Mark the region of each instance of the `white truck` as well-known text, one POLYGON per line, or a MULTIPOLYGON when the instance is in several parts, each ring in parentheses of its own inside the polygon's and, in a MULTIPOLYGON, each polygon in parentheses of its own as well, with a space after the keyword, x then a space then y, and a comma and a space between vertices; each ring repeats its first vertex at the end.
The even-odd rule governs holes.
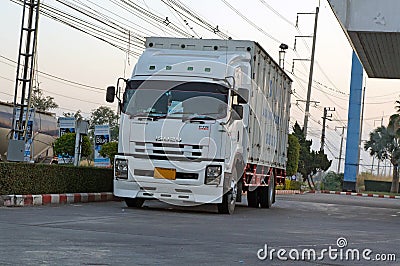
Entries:
POLYGON ((248 207, 270 208, 275 200, 275 185, 285 180, 291 87, 292 80, 258 43, 252 41, 150 37, 146 41, 146 49, 139 58, 130 79, 118 79, 124 82, 124 90, 111 86, 107 88, 106 100, 112 103, 117 96, 121 112, 118 151, 114 164, 114 195, 125 199, 126 204, 130 207, 141 207, 145 200, 156 199, 179 205, 218 204, 218 212, 232 214, 236 203, 242 201, 242 195, 246 194, 248 207))

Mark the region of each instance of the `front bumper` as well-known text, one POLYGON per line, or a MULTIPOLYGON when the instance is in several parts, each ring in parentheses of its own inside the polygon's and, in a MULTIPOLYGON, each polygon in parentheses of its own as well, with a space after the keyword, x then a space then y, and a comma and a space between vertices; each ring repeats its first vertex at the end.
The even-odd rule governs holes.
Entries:
POLYGON ((115 158, 128 160, 128 179, 114 179, 114 195, 118 197, 129 198, 157 199, 178 205, 216 203, 222 203, 223 187, 224 168, 223 163, 206 161, 196 162, 180 162, 161 160, 148 160, 135 158, 132 156, 122 156, 120 155, 115 158), (154 178, 152 172, 156 167, 174 169, 178 172, 191 173, 197 174, 197 179, 179 179, 173 180, 154 178), (204 184, 205 174, 205 170, 208 165, 222 165, 222 173, 219 185, 208 185, 204 184), (137 175, 138 172, 147 175, 137 175))
POLYGON ((129 198, 157 199, 178 205, 196 204, 215 203, 222 203, 223 186, 207 186, 209 185, 193 186, 181 185, 170 183, 157 183, 138 181, 114 180, 114 195, 118 197, 129 198))

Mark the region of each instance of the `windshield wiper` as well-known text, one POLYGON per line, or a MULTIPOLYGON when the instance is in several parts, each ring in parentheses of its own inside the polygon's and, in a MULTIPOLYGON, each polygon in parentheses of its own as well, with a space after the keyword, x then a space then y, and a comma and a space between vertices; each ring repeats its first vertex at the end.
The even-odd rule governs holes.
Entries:
POLYGON ((205 115, 200 115, 196 116, 188 118, 188 120, 192 121, 195 120, 216 120, 216 118, 211 116, 205 115))
POLYGON ((137 117, 152 118, 150 119, 157 120, 161 118, 165 118, 166 116, 166 114, 158 113, 160 112, 151 111, 149 112, 140 112, 135 114, 131 114, 130 117, 131 119, 137 117))
POLYGON ((191 121, 212 120, 217 120, 217 118, 209 115, 218 114, 220 113, 206 113, 204 114, 198 114, 191 116, 193 117, 188 117, 187 120, 191 121))

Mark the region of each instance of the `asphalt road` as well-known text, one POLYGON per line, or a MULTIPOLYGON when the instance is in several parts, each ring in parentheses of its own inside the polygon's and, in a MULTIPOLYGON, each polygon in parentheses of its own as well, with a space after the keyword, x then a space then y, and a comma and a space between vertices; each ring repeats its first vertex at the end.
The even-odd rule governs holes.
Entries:
MULTIPOLYGON (((127 208, 123 202, 92 203, 71 205, 13 208, 0 207, 0 265, 206 265, 351 265, 380 265, 385 263, 374 261, 348 261, 344 255, 340 261, 337 239, 343 236, 347 241, 347 246, 342 248, 343 254, 349 249, 359 249, 361 254, 364 249, 371 249, 372 253, 367 257, 372 258, 379 253, 396 255, 397 262, 386 263, 393 265, 400 265, 400 200, 368 198, 322 194, 307 194, 278 196, 277 202, 272 209, 253 209, 242 206, 237 207, 233 216, 217 214, 215 206, 209 206, 177 208, 160 202, 149 202, 144 209, 127 208), (330 259, 326 251, 322 260, 286 261, 279 260, 275 251, 272 261, 269 256, 264 260, 259 260, 256 253, 267 244, 269 254, 273 248, 286 250, 282 257, 288 258, 291 249, 297 250, 300 255, 306 249, 315 249, 318 259, 323 249, 336 248, 338 258, 330 259)), ((291 257, 297 257, 294 250, 291 257)))

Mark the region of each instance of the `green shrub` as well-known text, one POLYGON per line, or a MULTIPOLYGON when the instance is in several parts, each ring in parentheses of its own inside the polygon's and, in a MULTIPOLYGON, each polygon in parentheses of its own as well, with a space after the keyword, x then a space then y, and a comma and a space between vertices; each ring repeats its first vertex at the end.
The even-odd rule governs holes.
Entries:
POLYGON ((102 192, 111 192, 113 189, 113 173, 112 169, 85 167, 77 167, 65 165, 25 164, 27 163, 0 163, 0 195, 15 194, 40 194, 63 193, 79 193, 102 192))
MULTIPOLYGON (((56 155, 64 155, 71 156, 73 157, 75 153, 75 143, 76 133, 66 133, 57 139, 54 143, 54 151, 56 155)), ((88 157, 92 153, 92 149, 90 141, 88 137, 89 136, 83 136, 82 139, 82 144, 81 153, 82 157, 88 157)))
POLYGON ((114 141, 113 142, 109 142, 102 145, 100 150, 99 153, 101 156, 110 158, 110 161, 113 166, 115 156, 118 152, 118 142, 114 141))
POLYGON ((321 181, 321 185, 320 188, 321 190, 340 191, 342 190, 343 184, 344 175, 342 174, 337 174, 333 172, 329 172, 321 181))
POLYGON ((284 190, 285 189, 285 185, 281 184, 277 184, 275 188, 277 190, 284 190))
POLYGON ((285 189, 288 190, 300 190, 301 188, 301 182, 293 180, 286 179, 285 182, 285 189))

